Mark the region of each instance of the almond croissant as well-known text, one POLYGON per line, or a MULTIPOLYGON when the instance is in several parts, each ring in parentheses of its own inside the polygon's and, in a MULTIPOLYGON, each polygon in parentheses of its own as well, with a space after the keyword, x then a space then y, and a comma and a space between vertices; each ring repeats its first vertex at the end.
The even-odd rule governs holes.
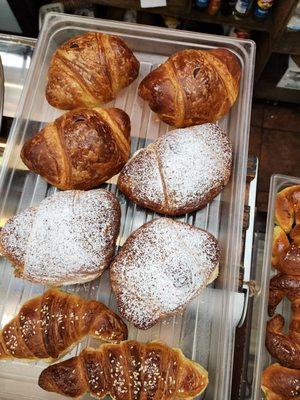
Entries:
POLYGON ((76 295, 63 292, 56 289, 50 289, 42 295, 30 300, 23 305, 18 315, 7 324, 0 332, 0 359, 7 359, 14 358, 35 360, 36 359, 53 360, 65 353, 85 336, 89 335, 95 338, 107 341, 121 341, 127 338, 127 327, 120 318, 103 304, 97 301, 91 300, 85 300, 76 295))
POLYGON ((21 153, 21 157, 26 166, 34 172, 39 174, 51 184, 62 190, 73 189, 87 190, 98 186, 119 172, 129 158, 130 150, 130 120, 128 115, 122 110, 115 108, 104 109, 100 108, 87 109, 81 108, 66 113, 51 123, 46 124, 44 128, 24 144, 21 153))
POLYGON ((63 44, 57 49, 52 58, 48 73, 48 81, 46 89, 46 97, 48 102, 53 106, 62 109, 73 109, 79 107, 94 107, 106 102, 113 100, 121 89, 127 86, 137 78, 139 71, 139 62, 123 40, 119 37, 98 32, 89 32, 73 38, 63 44))
POLYGON ((88 348, 82 351, 80 355, 63 362, 52 365, 43 371, 39 379, 39 386, 45 390, 76 398, 80 397, 87 391, 97 398, 101 399, 108 395, 114 400, 175 399, 191 399, 201 394, 205 389, 208 383, 208 375, 206 370, 198 364, 186 358, 179 349, 173 349, 164 344, 157 342, 143 344, 136 341, 126 341, 116 345, 105 344, 96 350, 88 348))
POLYGON ((139 86, 139 95, 148 102, 151 109, 165 122, 178 128, 201 124, 209 122, 215 122, 227 113, 237 98, 241 71, 241 67, 237 58, 233 53, 225 49, 201 50, 189 49, 175 53, 156 69, 150 72, 142 81, 139 86))

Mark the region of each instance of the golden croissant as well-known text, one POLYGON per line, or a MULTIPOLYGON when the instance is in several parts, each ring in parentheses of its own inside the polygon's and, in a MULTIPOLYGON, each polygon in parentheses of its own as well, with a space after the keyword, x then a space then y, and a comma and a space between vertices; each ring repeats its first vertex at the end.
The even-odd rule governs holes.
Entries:
POLYGON ((46 124, 43 129, 24 144, 21 153, 21 157, 26 166, 34 172, 39 174, 51 184, 62 190, 73 189, 87 190, 98 186, 119 172, 129 158, 130 152, 130 120, 128 115, 122 110, 115 108, 104 109, 100 108, 87 109, 81 108, 66 113, 51 123, 46 124))
POLYGON ((263 371, 262 377, 262 381, 261 386, 265 396, 265 400, 298 400, 300 397, 300 370, 296 369, 292 369, 284 367, 277 363, 271 365, 263 371))
POLYGON ((175 399, 191 399, 201 394, 208 384, 208 372, 198 364, 186 358, 179 349, 173 349, 164 344, 157 342, 143 344, 136 341, 126 341, 119 344, 104 344, 97 350, 89 348, 83 350, 79 356, 70 359, 50 366, 42 372, 39 378, 39 386, 47 391, 54 392, 67 396, 78 398, 88 392, 95 397, 101 399, 108 395, 114 400, 175 399))
POLYGON ((215 122, 227 113, 237 98, 241 71, 241 66, 236 56, 231 52, 225 49, 201 50, 187 49, 174 54, 156 69, 150 72, 142 81, 139 86, 139 96, 149 103, 150 108, 165 122, 178 128, 202 124, 209 122, 215 122))
POLYGON ((121 341, 127 338, 127 327, 120 318, 103 304, 97 301, 91 300, 85 300, 76 295, 66 293, 56 289, 50 289, 42 295, 30 300, 23 305, 18 315, 9 322, 0 332, 0 359, 7 359, 14 358, 34 360, 39 359, 50 361, 57 358, 68 351, 71 347, 88 335, 101 340, 110 341, 121 341))
POLYGON ((139 71, 139 62, 123 40, 119 37, 98 32, 89 32, 73 38, 63 44, 57 49, 52 58, 48 73, 48 81, 46 89, 46 97, 48 102, 53 106, 58 108, 67 110, 79 107, 93 107, 98 106, 106 102, 113 100, 121 89, 127 86, 137 78, 139 71))

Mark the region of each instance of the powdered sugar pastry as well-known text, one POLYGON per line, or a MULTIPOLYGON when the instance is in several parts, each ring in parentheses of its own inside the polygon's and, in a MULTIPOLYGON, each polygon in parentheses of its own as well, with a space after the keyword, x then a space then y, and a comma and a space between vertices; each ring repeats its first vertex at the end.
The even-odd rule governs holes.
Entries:
POLYGON ((112 263, 110 271, 112 284, 121 314, 139 328, 146 329, 152 326, 162 317, 183 309, 192 298, 212 280, 216 278, 219 260, 219 250, 217 241, 212 235, 205 231, 187 224, 164 218, 160 218, 143 225, 130 236, 119 254, 112 263))
POLYGON ((224 187, 227 183, 231 174, 232 150, 230 142, 226 134, 216 124, 205 124, 184 129, 178 129, 170 132, 136 154, 123 169, 119 177, 118 186, 129 198, 141 205, 166 214, 175 215, 193 211, 204 206, 214 198, 224 187))
POLYGON ((1 233, 0 243, 5 255, 19 267, 18 274, 27 279, 36 282, 54 285, 78 283, 91 280, 100 275, 108 265, 114 253, 116 238, 119 232, 120 216, 120 211, 118 202, 112 194, 105 190, 92 190, 87 192, 81 191, 70 191, 60 192, 42 201, 39 206, 28 209, 12 218, 4 227, 1 233))

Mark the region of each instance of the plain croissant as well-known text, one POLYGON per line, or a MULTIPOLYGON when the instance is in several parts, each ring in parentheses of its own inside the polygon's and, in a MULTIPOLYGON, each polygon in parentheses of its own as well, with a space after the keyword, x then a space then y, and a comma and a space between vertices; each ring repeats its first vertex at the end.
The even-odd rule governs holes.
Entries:
POLYGON ((146 76, 139 85, 139 95, 148 102, 150 107, 162 120, 171 125, 179 128, 211 122, 215 122, 227 113, 235 101, 238 94, 241 69, 238 59, 233 53, 225 49, 215 49, 206 51, 189 49, 178 52, 169 57, 165 62, 146 76))
POLYGON ((122 110, 115 108, 106 109, 98 108, 88 109, 84 108, 68 112, 51 123, 46 124, 42 130, 24 144, 21 153, 21 157, 26 166, 34 172, 39 174, 51 184, 63 190, 70 189, 81 189, 86 190, 98 186, 119 172, 128 159, 130 152, 130 120, 127 114, 122 110))
POLYGON ((271 279, 270 285, 268 311, 269 315, 273 316, 277 306, 285 296, 292 302, 292 315, 288 335, 284 331, 285 320, 281 315, 277 314, 267 323, 266 340, 266 346, 270 354, 280 362, 283 366, 291 368, 296 368, 300 369, 300 276, 295 276, 282 274, 278 274, 271 279))
POLYGON ((173 349, 164 344, 157 342, 143 344, 136 341, 126 341, 116 345, 103 345, 98 349, 84 349, 79 356, 51 366, 42 372, 39 379, 39 386, 47 391, 54 392, 64 395, 78 398, 88 391, 93 396, 101 399, 108 395, 114 400, 175 399, 191 399, 201 394, 205 389, 208 383, 208 375, 206 370, 198 364, 186 358, 179 349, 173 349))
POLYGON ((103 304, 97 301, 91 300, 85 300, 76 295, 63 292, 56 289, 50 289, 42 295, 30 300, 23 305, 18 315, 9 322, 0 332, 0 359, 8 359, 13 358, 34 360, 35 359, 53 360, 65 353, 85 336, 89 335, 95 338, 107 341, 121 341, 127 338, 127 327, 120 318, 103 304))
POLYGON ((139 71, 139 62, 123 40, 119 37, 98 32, 88 32, 88 33, 75 37, 63 44, 57 49, 52 58, 48 73, 48 81, 46 89, 46 97, 48 102, 53 106, 62 109, 73 109, 79 107, 94 107, 114 99, 119 91, 123 88, 127 86, 137 78, 139 71))

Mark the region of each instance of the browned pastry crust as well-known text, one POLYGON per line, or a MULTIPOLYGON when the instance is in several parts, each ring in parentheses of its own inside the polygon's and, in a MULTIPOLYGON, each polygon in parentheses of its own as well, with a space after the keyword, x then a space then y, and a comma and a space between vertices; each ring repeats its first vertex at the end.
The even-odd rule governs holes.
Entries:
POLYGON ((271 355, 274 357, 283 365, 290 368, 300 368, 300 276, 295 276, 282 274, 278 274, 270 280, 270 285, 268 311, 269 315, 273 316, 277 306, 285 295, 292 303, 292 317, 288 334, 283 333, 284 323, 284 319, 281 315, 277 315, 267 323, 266 342, 266 346, 271 355))
POLYGON ((235 101, 238 94, 241 69, 238 59, 233 53, 225 49, 217 49, 205 51, 189 49, 178 52, 169 57, 167 61, 151 72, 143 79, 139 86, 139 95, 148 102, 151 109, 164 121, 170 125, 177 127, 183 127, 217 121, 228 112, 235 101))
POLYGON ((262 389, 266 397, 266 400, 300 400, 300 370, 294 369, 290 369, 282 366, 276 363, 277 364, 273 364, 264 370, 262 376, 262 389))
POLYGON ((300 223, 300 185, 293 185, 295 186, 290 186, 284 189, 277 194, 275 206, 275 218, 276 222, 286 233, 290 232, 294 224, 299 225, 300 223))
POLYGON ((275 275, 270 281, 268 310, 269 316, 273 316, 275 312, 277 306, 285 296, 293 303, 297 302, 298 298, 300 301, 300 276, 293 275, 279 274, 275 275))
MULTIPOLYGON (((279 226, 278 225, 274 227, 273 236, 272 258, 272 264, 275 268, 280 270, 281 266, 281 263, 286 254, 287 253, 290 246, 290 242, 288 237, 284 230, 279 226)), ((289 273, 292 271, 281 271, 284 272, 289 273)))
POLYGON ((82 108, 67 112, 52 123, 48 123, 42 130, 24 144, 21 153, 21 157, 26 166, 34 172, 39 174, 50 183, 62 190, 71 189, 81 189, 86 190, 98 186, 119 172, 128 159, 130 152, 130 119, 124 111, 116 108, 105 109, 99 108, 87 109, 82 108))
POLYGON ((50 289, 42 295, 28 301, 22 306, 19 312, 0 332, 0 359, 9 359, 14 358, 35 360, 36 359, 45 359, 49 361, 57 358, 68 351, 74 345, 88 335, 101 340, 110 341, 121 341, 127 338, 127 327, 117 315, 103 304, 97 301, 91 300, 85 300, 76 295, 66 293, 56 289, 50 289))
POLYGON ((108 395, 114 400, 135 400, 158 399, 164 400, 177 399, 190 399, 194 398, 203 392, 208 384, 208 375, 206 370, 198 364, 186 358, 179 349, 173 349, 162 343, 154 342, 143 344, 136 341, 126 341, 116 345, 104 344, 97 350, 88 348, 83 350, 79 356, 70 359, 50 366, 42 372, 39 378, 39 386, 45 390, 76 398, 80 397, 88 392, 95 397, 101 399, 108 395))
POLYGON ((58 108, 67 110, 79 107, 93 107, 98 106, 115 98, 118 92, 123 88, 127 86, 137 78, 139 71, 139 63, 132 52, 120 37, 97 32, 89 32, 73 38, 63 44, 57 49, 52 58, 48 73, 48 81, 46 89, 46 97, 48 102, 53 106, 58 108))
POLYGON ((283 332, 284 324, 285 323, 284 319, 281 315, 277 314, 272 319, 267 322, 266 343, 266 347, 271 355, 280 362, 280 364, 286 367, 300 369, 300 331, 292 330, 291 329, 288 335, 283 332))

